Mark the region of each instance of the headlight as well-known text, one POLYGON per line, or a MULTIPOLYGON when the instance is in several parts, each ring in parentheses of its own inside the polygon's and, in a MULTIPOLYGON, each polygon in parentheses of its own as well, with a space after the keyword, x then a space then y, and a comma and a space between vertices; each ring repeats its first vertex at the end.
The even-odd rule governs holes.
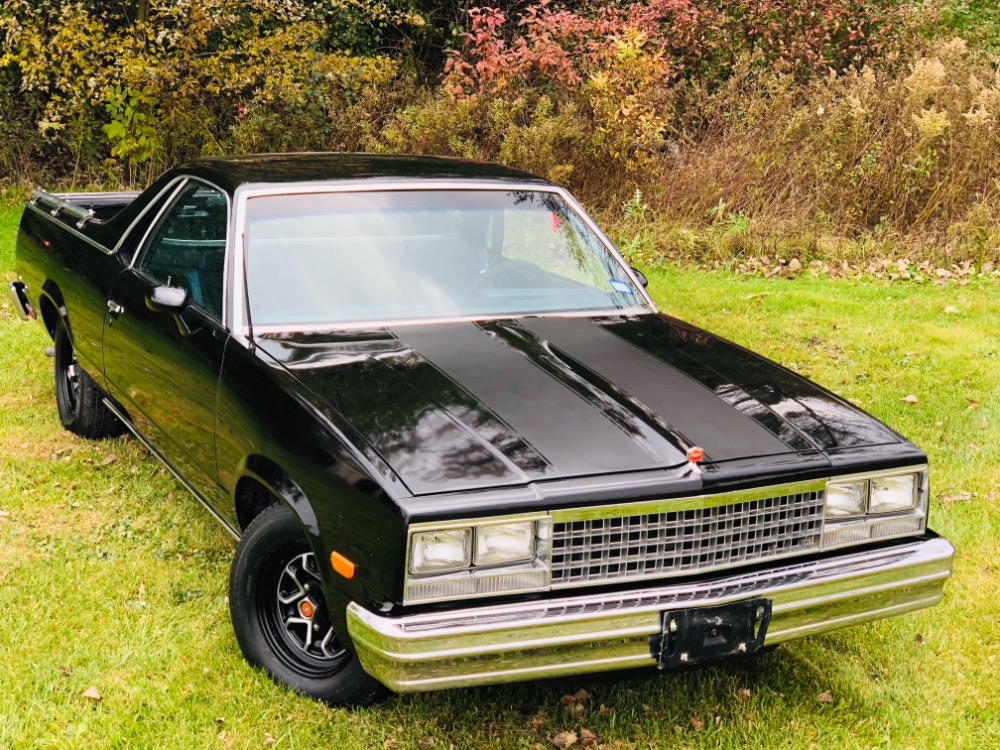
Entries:
POLYGON ((466 569, 470 563, 470 546, 471 528, 456 529, 415 533, 412 538, 410 572, 414 574, 421 574, 466 569))
POLYGON ((481 519, 438 524, 418 524, 411 528, 409 539, 409 560, 404 589, 404 604, 461 599, 473 596, 499 595, 509 593, 548 590, 551 578, 550 565, 552 520, 547 514, 523 514, 510 517, 481 519))
POLYGON ((926 530, 928 489, 926 467, 915 467, 895 472, 875 472, 868 476, 857 476, 846 479, 836 479, 827 483, 825 517, 821 545, 824 550, 920 534, 926 530))
POLYGON ((831 482, 826 485, 826 518, 840 518, 856 516, 864 514, 867 502, 868 479, 848 482, 831 482))
POLYGON ((914 508, 917 501, 917 474, 899 475, 871 479, 871 490, 870 513, 890 513, 906 511, 914 508))
POLYGON ((520 522, 522 523, 482 526, 476 528, 475 565, 489 565, 522 561, 530 559, 534 555, 535 526, 534 522, 520 522))

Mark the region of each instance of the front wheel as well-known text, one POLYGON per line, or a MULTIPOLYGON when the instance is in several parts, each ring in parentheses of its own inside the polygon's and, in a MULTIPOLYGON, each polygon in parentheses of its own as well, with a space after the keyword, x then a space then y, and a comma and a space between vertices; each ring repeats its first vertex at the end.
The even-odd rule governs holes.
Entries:
POLYGON ((318 564, 293 512, 283 505, 273 505, 261 513, 250 525, 238 545, 231 572, 229 592, 231 616, 237 640, 244 656, 250 664, 262 668, 274 679, 312 697, 333 705, 370 705, 384 696, 384 688, 363 670, 357 657, 340 644, 332 627, 322 589, 318 564))

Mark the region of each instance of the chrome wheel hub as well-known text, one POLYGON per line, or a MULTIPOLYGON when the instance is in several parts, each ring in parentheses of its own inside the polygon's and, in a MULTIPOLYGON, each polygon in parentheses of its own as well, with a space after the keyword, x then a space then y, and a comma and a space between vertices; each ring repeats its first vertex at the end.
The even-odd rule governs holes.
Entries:
POLYGON ((287 563, 278 578, 276 600, 279 617, 289 641, 306 654, 318 660, 332 660, 344 655, 344 650, 337 641, 328 617, 323 599, 319 573, 313 553, 302 553, 287 563))

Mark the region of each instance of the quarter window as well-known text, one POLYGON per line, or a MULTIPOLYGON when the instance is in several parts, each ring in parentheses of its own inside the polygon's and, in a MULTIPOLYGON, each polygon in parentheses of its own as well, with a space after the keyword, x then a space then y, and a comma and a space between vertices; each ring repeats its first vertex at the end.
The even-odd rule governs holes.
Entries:
POLYGON ((192 303, 219 319, 222 315, 223 282, 228 208, 226 196, 218 190, 199 182, 191 181, 181 192, 155 231, 144 252, 139 266, 142 271, 159 283, 188 289, 192 303))

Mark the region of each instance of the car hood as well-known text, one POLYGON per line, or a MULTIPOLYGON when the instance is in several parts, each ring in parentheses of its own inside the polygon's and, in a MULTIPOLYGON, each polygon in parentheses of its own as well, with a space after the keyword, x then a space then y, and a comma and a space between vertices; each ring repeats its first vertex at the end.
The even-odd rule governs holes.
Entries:
POLYGON ((670 468, 685 464, 688 447, 701 447, 709 467, 748 460, 786 464, 796 455, 811 461, 842 449, 902 442, 900 437, 873 418, 824 389, 762 357, 700 329, 659 313, 626 317, 540 317, 481 322, 440 323, 354 332, 277 334, 257 338, 256 344, 294 375, 320 409, 351 426, 415 495, 522 484, 533 481, 670 468))

